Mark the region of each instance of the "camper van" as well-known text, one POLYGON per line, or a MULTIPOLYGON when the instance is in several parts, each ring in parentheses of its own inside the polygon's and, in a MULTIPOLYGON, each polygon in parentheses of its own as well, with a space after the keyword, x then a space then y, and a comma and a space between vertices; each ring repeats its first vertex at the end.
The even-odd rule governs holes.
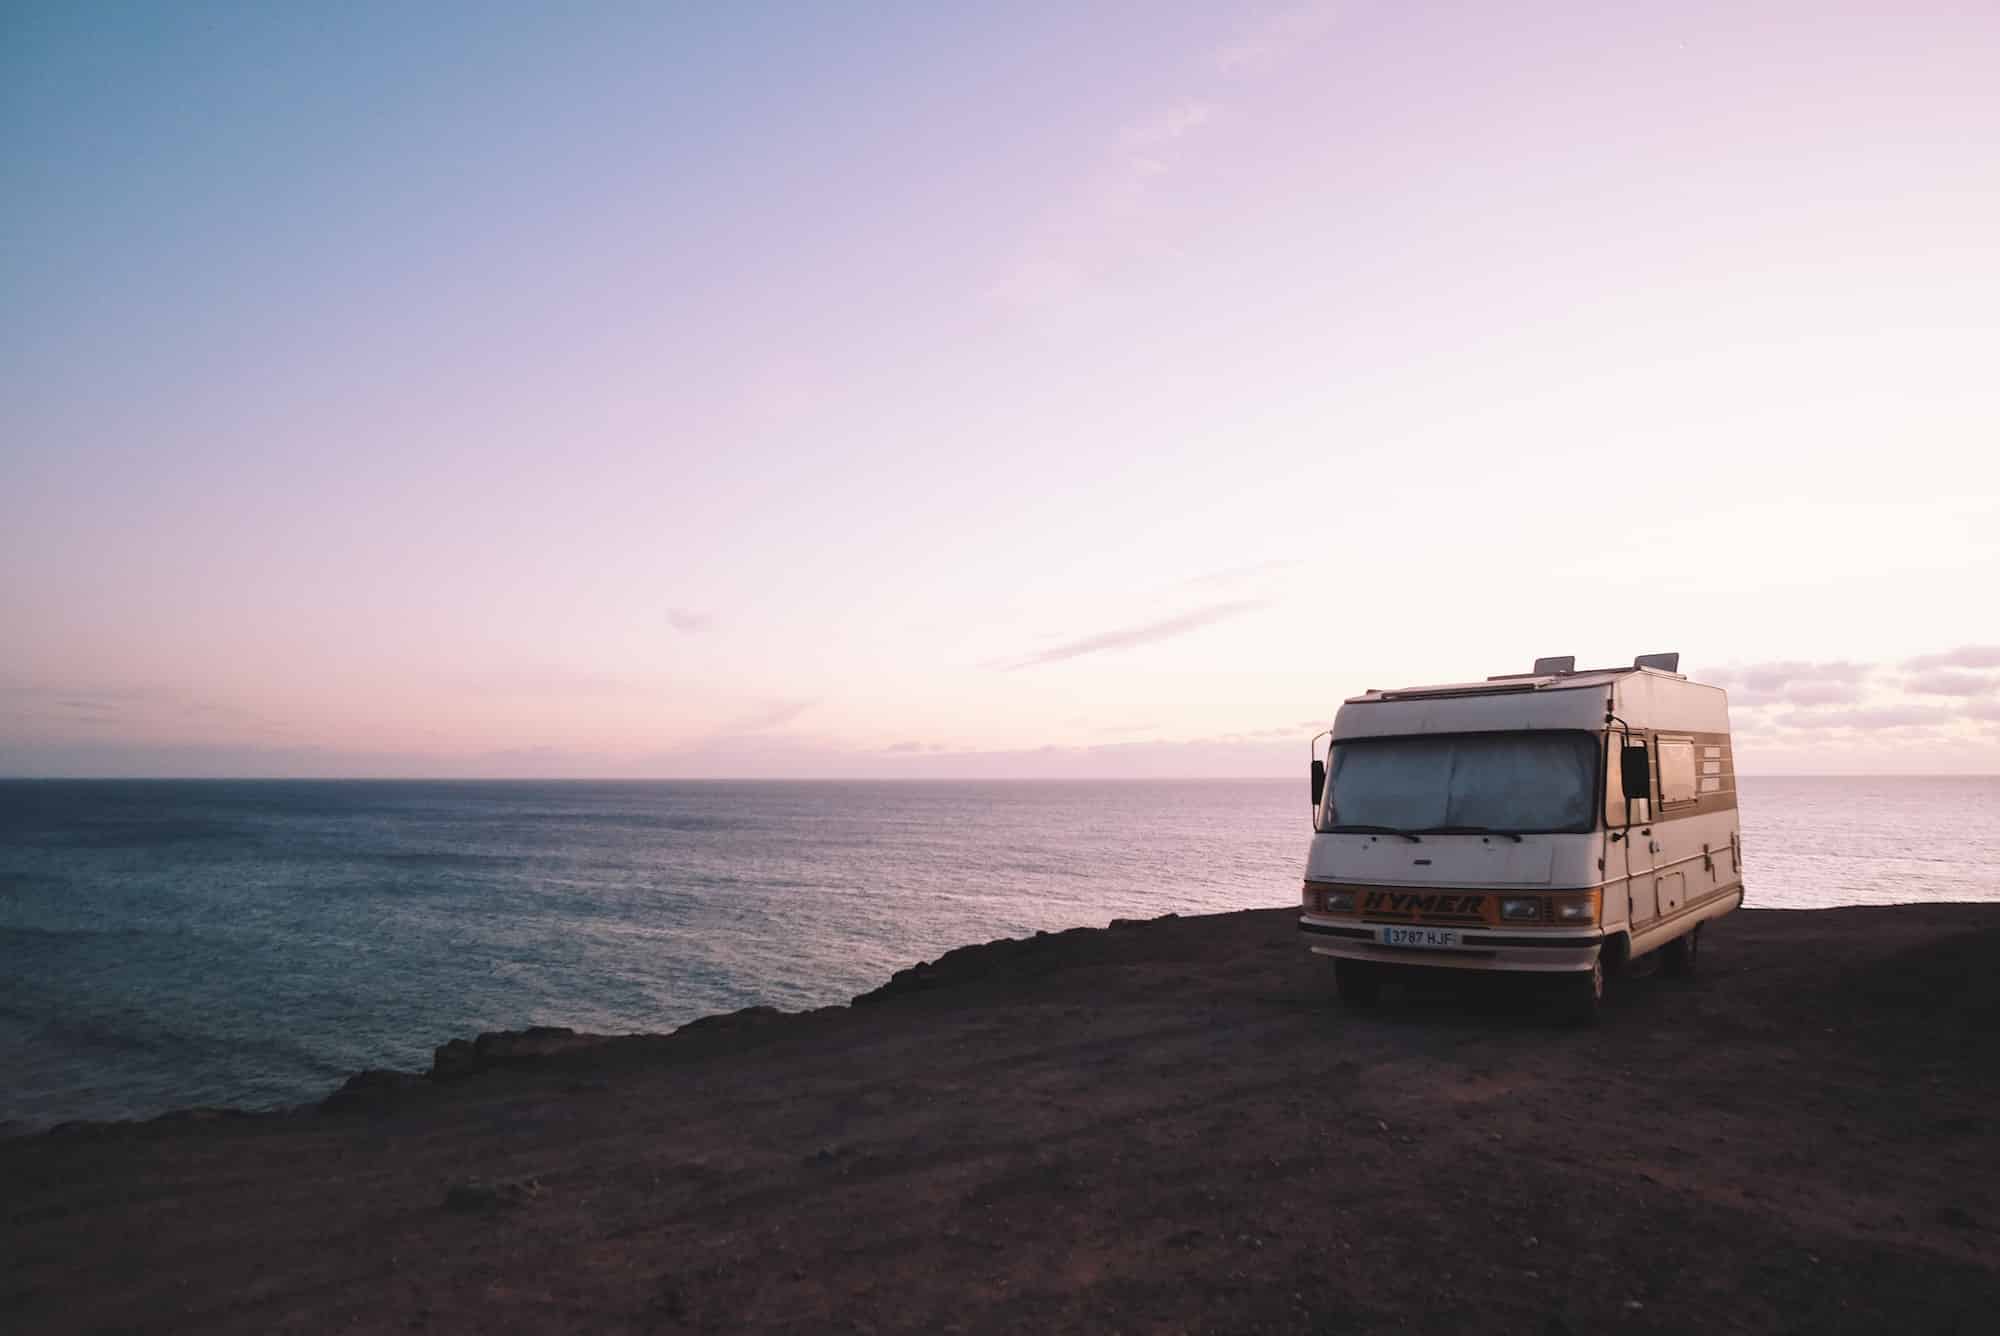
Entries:
POLYGON ((1609 976, 1652 954, 1668 974, 1693 972, 1704 924, 1740 906, 1743 894, 1739 826, 1726 693, 1680 675, 1677 654, 1642 655, 1629 667, 1576 671, 1574 657, 1537 659, 1533 671, 1465 683, 1367 691, 1339 707, 1324 757, 1312 739, 1311 783, 1314 829, 1303 887, 1300 927, 1313 953, 1333 957, 1336 992, 1350 1005, 1372 1004, 1384 979, 1412 966, 1547 974, 1577 1020, 1594 1020, 1609 976))

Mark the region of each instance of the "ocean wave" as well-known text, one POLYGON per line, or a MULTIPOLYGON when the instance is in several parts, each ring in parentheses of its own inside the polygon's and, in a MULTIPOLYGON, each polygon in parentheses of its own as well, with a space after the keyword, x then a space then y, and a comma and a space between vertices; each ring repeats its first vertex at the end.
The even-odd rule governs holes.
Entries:
POLYGON ((510 855, 444 851, 387 852, 374 857, 374 861, 393 866, 446 869, 453 868, 485 869, 518 867, 529 861, 526 855, 514 854, 510 855))
POLYGON ((10 940, 31 941, 53 939, 105 939, 132 938, 161 935, 157 929, 135 925, 99 926, 74 925, 54 926, 31 924, 0 924, 0 945, 10 940))

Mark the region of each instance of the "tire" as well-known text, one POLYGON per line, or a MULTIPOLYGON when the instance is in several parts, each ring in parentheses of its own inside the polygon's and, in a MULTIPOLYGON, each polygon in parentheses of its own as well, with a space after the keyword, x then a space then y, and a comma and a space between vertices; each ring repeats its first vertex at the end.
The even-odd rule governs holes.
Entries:
POLYGON ((1701 932, 1701 925, 1697 924, 1691 931, 1667 944, 1661 951, 1663 972, 1669 977, 1684 978, 1693 976, 1697 970, 1701 932))
POLYGON ((1564 991, 1564 1017, 1569 1024, 1577 1026, 1594 1026, 1599 1018, 1604 996, 1605 973, 1603 963, 1600 959, 1593 963, 1588 971, 1564 976, 1561 981, 1564 991))
POLYGON ((1373 1007, 1379 997, 1381 980, 1378 971, 1368 963, 1341 959, 1334 962, 1336 993, 1344 1004, 1359 1008, 1373 1007))
POLYGON ((1629 972, 1631 967, 1629 934, 1618 933, 1607 937, 1600 951, 1600 960, 1603 964, 1607 988, 1612 987, 1629 972))

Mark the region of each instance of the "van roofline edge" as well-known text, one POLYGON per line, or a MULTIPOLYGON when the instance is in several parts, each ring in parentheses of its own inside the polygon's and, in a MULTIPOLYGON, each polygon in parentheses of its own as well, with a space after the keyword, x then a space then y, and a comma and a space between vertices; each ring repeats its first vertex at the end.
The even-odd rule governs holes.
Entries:
POLYGON ((1695 682, 1684 673, 1667 671, 1645 666, 1627 666, 1586 670, 1552 675, 1518 674, 1498 675, 1474 682, 1428 684, 1386 689, 1371 689, 1359 695, 1343 699, 1343 704, 1373 704, 1406 701, 1538 693, 1607 687, 1620 678, 1645 675, 1721 691, 1710 684, 1695 682))

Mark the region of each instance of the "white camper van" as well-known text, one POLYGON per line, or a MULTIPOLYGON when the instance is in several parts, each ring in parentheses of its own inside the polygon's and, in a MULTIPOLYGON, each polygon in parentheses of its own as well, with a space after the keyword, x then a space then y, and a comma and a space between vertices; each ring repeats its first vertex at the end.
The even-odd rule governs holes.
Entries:
POLYGON ((1338 993, 1354 1005, 1372 1003, 1386 972, 1409 966, 1552 973, 1579 1019, 1595 1017, 1607 975, 1656 950, 1668 973, 1688 973, 1696 963, 1701 925, 1740 906, 1743 893, 1739 828, 1726 693, 1680 675, 1677 654, 1643 655, 1629 668, 1576 671, 1573 658, 1538 659, 1532 672, 1457 684, 1368 691, 1340 706, 1324 760, 1313 738, 1312 791, 1315 829, 1305 875, 1300 926, 1314 952, 1334 958, 1338 993))

